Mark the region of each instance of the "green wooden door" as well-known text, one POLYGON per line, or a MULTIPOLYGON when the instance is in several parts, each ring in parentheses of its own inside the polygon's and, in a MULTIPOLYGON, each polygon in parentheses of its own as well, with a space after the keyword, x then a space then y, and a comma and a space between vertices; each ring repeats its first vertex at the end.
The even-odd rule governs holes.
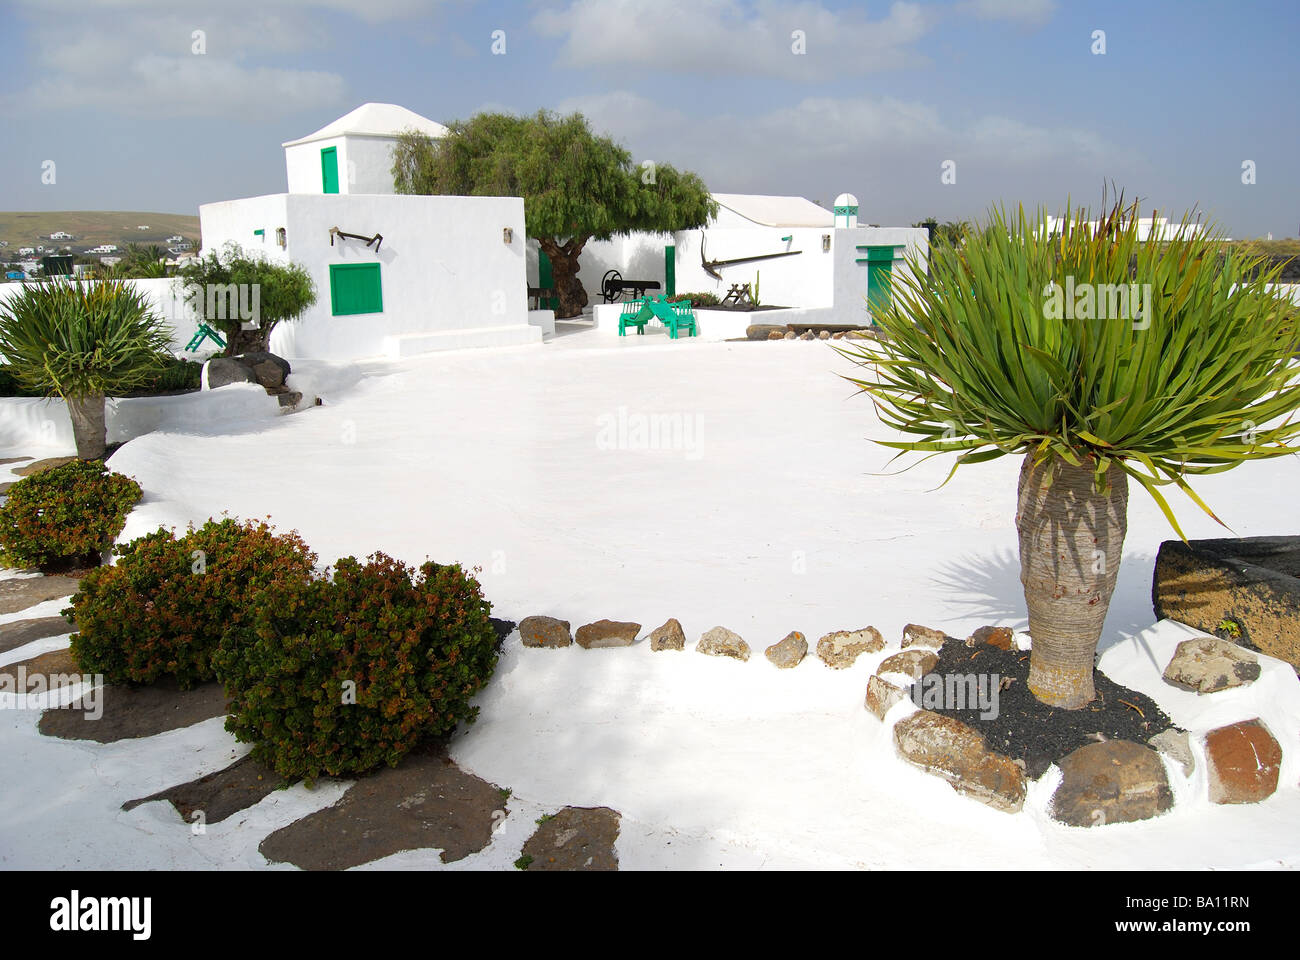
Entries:
POLYGON ((332 314, 336 316, 383 312, 380 263, 358 263, 354 264, 330 264, 330 290, 332 314))
POLYGON ((328 194, 339 194, 337 147, 329 147, 321 149, 321 161, 323 193, 328 194))
POLYGON ((675 284, 675 245, 667 245, 664 250, 665 266, 665 296, 672 296, 676 295, 675 284))
MULTIPOLYGON (((554 288, 553 270, 551 262, 545 251, 538 250, 538 285, 540 289, 554 288)), ((543 299, 539 301, 541 309, 557 310, 559 301, 558 296, 543 299)))

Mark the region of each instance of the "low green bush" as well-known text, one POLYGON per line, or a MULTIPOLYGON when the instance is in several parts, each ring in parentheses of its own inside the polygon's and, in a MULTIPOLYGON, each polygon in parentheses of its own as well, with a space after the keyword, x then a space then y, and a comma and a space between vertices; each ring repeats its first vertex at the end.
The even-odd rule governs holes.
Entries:
POLYGON ((418 570, 377 552, 364 564, 349 556, 338 561, 331 577, 279 582, 261 595, 253 642, 223 642, 213 660, 232 707, 226 726, 240 741, 254 743, 253 756, 285 776, 312 780, 323 774, 337 776, 359 774, 384 763, 394 765, 421 741, 453 730, 460 720, 473 720, 477 711, 469 699, 488 682, 496 663, 496 639, 489 616, 491 606, 483 597, 476 579, 456 565, 423 564, 418 570))
POLYGON ((288 582, 302 583, 310 577, 317 558, 296 533, 278 534, 266 523, 227 518, 212 520, 180 537, 163 528, 123 546, 115 565, 96 569, 83 578, 66 614, 74 618, 78 628, 71 638, 71 653, 84 672, 103 674, 109 682, 151 683, 171 675, 183 690, 214 677, 212 655, 221 642, 232 648, 250 637, 262 590, 288 582))
POLYGON ((665 300, 669 302, 676 302, 685 300, 689 300, 693 307, 707 307, 720 305, 721 301, 717 295, 711 292, 701 292, 697 293, 683 293, 665 297, 665 300))
POLYGON ((101 461, 74 461, 16 480, 0 510, 0 560, 12 567, 36 567, 47 571, 70 567, 99 564, 102 552, 110 547, 124 526, 128 514, 141 497, 141 488, 134 480, 108 470, 101 461))
MULTIPOLYGON (((128 390, 118 392, 128 396, 147 396, 189 390, 200 389, 202 364, 167 354, 160 358, 160 367, 157 372, 147 375, 142 382, 128 390)), ((0 397, 42 397, 47 395, 42 389, 26 385, 19 379, 13 367, 0 365, 0 397)))
POLYGON ((138 396, 159 394, 200 389, 203 364, 189 360, 172 356, 164 360, 163 369, 132 394, 138 396))

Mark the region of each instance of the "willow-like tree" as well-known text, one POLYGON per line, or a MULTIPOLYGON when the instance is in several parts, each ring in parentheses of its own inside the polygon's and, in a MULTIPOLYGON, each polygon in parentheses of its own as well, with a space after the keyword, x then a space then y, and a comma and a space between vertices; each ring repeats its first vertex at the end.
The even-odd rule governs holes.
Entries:
POLYGON ((1149 492, 1180 537, 1184 536, 1162 490, 1175 485, 1217 521, 1186 478, 1225 471, 1245 461, 1297 453, 1300 329, 1294 305, 1270 288, 1282 267, 1261 269, 1261 258, 1240 255, 1213 233, 1193 231, 1188 217, 1170 242, 1138 242, 1138 209, 1117 204, 1094 225, 1080 212, 1053 228, 1045 216, 1008 218, 997 210, 983 228, 970 231, 961 247, 935 246, 930 262, 894 279, 892 307, 876 318, 886 336, 842 353, 866 367, 864 376, 849 378, 874 399, 881 422, 917 439, 878 439, 901 453, 959 454, 952 469, 1009 455, 1021 456, 1017 511, 1020 563, 1032 644, 1028 687, 1044 703, 1073 710, 1093 701, 1095 653, 1117 577, 1125 534, 1130 480, 1149 492))
POLYGON ((450 124, 447 136, 437 139, 410 130, 401 134, 393 152, 393 176, 397 193, 481 196, 519 196, 525 200, 526 231, 551 261, 560 317, 578 316, 589 299, 578 277, 579 257, 587 243, 637 231, 668 232, 703 227, 718 209, 700 177, 660 162, 634 163, 631 153, 607 137, 595 135, 581 113, 564 116, 542 111, 527 117, 487 112, 450 124))

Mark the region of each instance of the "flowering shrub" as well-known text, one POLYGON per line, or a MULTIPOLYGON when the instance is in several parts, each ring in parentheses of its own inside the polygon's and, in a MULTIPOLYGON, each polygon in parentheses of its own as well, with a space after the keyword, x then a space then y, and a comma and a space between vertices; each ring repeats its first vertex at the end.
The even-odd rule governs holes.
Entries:
POLYGON ((242 741, 254 743, 253 756, 283 775, 313 780, 320 775, 358 774, 384 763, 394 765, 422 740, 453 730, 460 720, 474 720, 477 710, 469 700, 488 681, 496 663, 496 638, 489 618, 490 608, 475 578, 456 565, 423 564, 418 570, 377 552, 364 564, 349 556, 338 561, 331 578, 282 579, 261 595, 253 641, 232 637, 222 643, 213 661, 232 705, 226 728, 242 741))
POLYGON ((71 652, 83 671, 103 674, 109 682, 151 683, 168 674, 184 689, 213 678, 212 655, 223 640, 231 648, 249 638, 261 591, 271 586, 305 582, 312 573, 316 557, 296 533, 276 534, 266 522, 212 520, 180 537, 163 528, 123 546, 116 565, 98 568, 85 576, 65 615, 74 617, 78 628, 71 638, 71 652))
POLYGON ((132 479, 109 471, 101 461, 74 461, 16 480, 0 510, 0 547, 5 565, 46 569, 99 563, 102 551, 110 547, 123 528, 127 514, 141 498, 141 487, 132 479))

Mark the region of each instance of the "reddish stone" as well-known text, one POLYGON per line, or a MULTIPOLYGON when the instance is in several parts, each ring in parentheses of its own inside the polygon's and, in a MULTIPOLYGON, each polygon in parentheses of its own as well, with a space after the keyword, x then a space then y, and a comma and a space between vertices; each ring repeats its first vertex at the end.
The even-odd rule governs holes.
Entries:
POLYGON ((1256 718, 1216 729, 1206 735, 1205 743, 1207 758, 1210 800, 1218 804, 1259 802, 1272 795, 1278 784, 1282 754, 1280 745, 1260 720, 1256 718))

